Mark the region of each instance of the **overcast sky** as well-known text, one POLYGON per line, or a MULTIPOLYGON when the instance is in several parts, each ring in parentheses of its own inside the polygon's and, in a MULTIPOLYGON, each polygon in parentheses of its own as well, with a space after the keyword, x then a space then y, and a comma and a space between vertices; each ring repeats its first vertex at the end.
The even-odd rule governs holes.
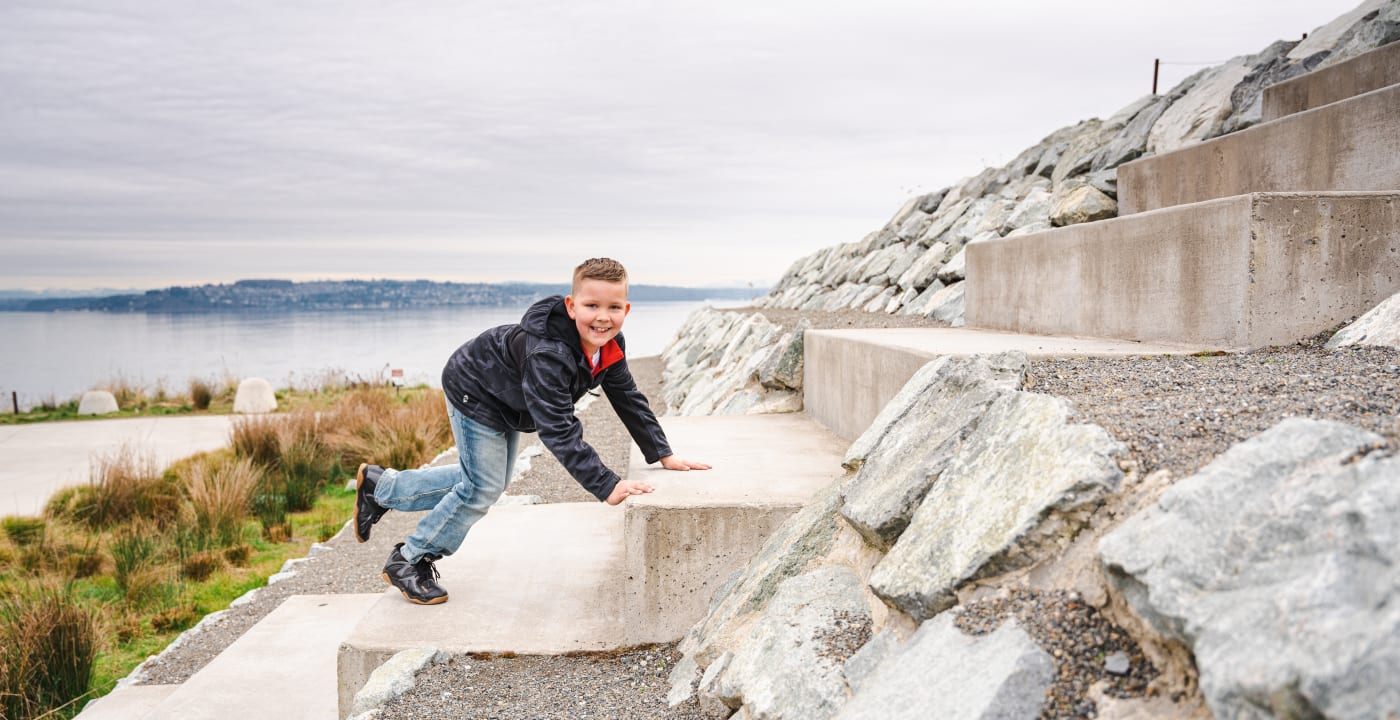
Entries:
MULTIPOLYGON (((245 277, 561 281, 584 256, 621 258, 637 282, 693 285, 773 282, 797 256, 876 230, 909 195, 931 191, 1011 157, 1060 126, 1113 112, 1150 90, 1152 61, 1218 62, 1309 31, 1357 5, 1355 0, 1076 0, 1072 2, 796 2, 334 0, 259 2, 7 0, 0 4, 0 288, 143 287, 230 281, 245 277)), ((1199 67, 1164 67, 1164 89, 1199 67)))

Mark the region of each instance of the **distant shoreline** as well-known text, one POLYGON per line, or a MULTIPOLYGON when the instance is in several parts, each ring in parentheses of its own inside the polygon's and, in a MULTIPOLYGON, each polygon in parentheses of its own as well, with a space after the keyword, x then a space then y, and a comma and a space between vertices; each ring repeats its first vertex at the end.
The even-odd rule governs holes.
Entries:
MULTIPOLYGON (((460 307, 520 307, 550 295, 568 293, 568 284, 508 283, 454 283, 429 281, 367 280, 297 282, 281 280, 243 280, 226 285, 177 286, 135 294, 64 298, 0 298, 0 312, 91 312, 180 314, 309 311, 352 311, 403 310, 460 307)), ((629 299, 635 302, 694 302, 708 300, 741 300, 762 296, 768 288, 699 288, 637 284, 629 287, 629 299)))

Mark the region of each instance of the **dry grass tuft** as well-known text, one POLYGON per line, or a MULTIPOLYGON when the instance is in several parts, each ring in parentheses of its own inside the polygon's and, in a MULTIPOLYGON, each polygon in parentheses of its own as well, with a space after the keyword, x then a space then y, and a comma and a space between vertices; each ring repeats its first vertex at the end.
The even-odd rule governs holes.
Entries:
POLYGON ((197 410, 206 410, 209 408, 213 398, 213 390, 209 384, 201 379, 194 379, 190 381, 189 392, 192 406, 197 410))
POLYGON ((254 494, 263 478, 263 471, 249 459, 244 458, 226 463, 201 462, 190 465, 184 480, 187 494, 194 513, 196 526, 207 542, 220 546, 236 545, 242 541, 244 521, 248 518, 254 494))
POLYGON ((85 694, 92 676, 99 636, 97 624, 92 614, 80 605, 70 593, 53 587, 39 585, 24 588, 0 598, 0 718, 37 718, 64 706, 85 694))
POLYGON ((353 392, 340 404, 327 424, 333 429, 328 438, 329 445, 339 453, 339 461, 343 467, 352 467, 364 460, 389 467, 400 468, 418 467, 443 448, 453 444, 442 396, 431 393, 402 402, 382 389, 361 389, 353 392))
POLYGON ((125 444, 113 452, 93 459, 88 490, 70 495, 66 506, 57 509, 50 501, 50 510, 58 510, 95 528, 108 528, 134 518, 145 518, 163 526, 177 516, 180 504, 179 491, 175 484, 164 476, 150 453, 141 453, 131 444, 125 444))

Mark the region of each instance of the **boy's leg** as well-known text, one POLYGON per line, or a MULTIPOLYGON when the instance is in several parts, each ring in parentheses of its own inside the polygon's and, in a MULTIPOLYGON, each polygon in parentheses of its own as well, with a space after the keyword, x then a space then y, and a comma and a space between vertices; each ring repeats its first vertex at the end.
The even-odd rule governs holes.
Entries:
MULTIPOLYGON (((444 496, 464 479, 461 462, 457 464, 406 470, 385 469, 377 479, 372 497, 376 503, 383 507, 399 511, 420 511, 433 509, 444 496)), ((449 419, 449 423, 460 458, 467 456, 468 451, 464 446, 464 432, 461 424, 467 419, 444 397, 449 419)))
MULTIPOLYGON (((402 548, 402 556, 412 563, 425 556, 446 556, 456 551, 472 526, 481 519, 505 490, 512 471, 519 443, 519 432, 498 431, 465 417, 449 402, 448 409, 459 454, 459 466, 431 469, 449 471, 456 482, 444 490, 433 487, 450 476, 446 473, 425 474, 415 492, 397 491, 402 503, 424 509, 419 505, 435 499, 431 513, 421 520, 402 548)), ((401 479, 406 473, 399 473, 395 480, 401 479)))

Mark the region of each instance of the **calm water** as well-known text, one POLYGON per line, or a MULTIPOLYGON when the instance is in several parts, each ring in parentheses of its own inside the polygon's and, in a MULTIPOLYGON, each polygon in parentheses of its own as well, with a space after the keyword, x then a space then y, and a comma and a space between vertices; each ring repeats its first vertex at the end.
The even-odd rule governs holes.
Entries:
MULTIPOLYGON (((485 328, 518 321, 525 307, 364 311, 161 315, 72 312, 52 313, 0 312, 0 411, 10 410, 11 390, 19 393, 21 408, 51 397, 61 400, 73 397, 109 379, 121 378, 153 389, 159 381, 172 391, 184 392, 191 377, 213 380, 261 376, 278 386, 307 385, 331 374, 369 379, 389 376, 389 368, 402 368, 408 382, 438 386, 441 369, 452 351, 485 328)), ((698 302, 638 303, 627 319, 624 330, 631 356, 658 355, 687 316, 707 303, 698 302)), ((709 304, 735 306, 743 302, 723 301, 709 304)))

